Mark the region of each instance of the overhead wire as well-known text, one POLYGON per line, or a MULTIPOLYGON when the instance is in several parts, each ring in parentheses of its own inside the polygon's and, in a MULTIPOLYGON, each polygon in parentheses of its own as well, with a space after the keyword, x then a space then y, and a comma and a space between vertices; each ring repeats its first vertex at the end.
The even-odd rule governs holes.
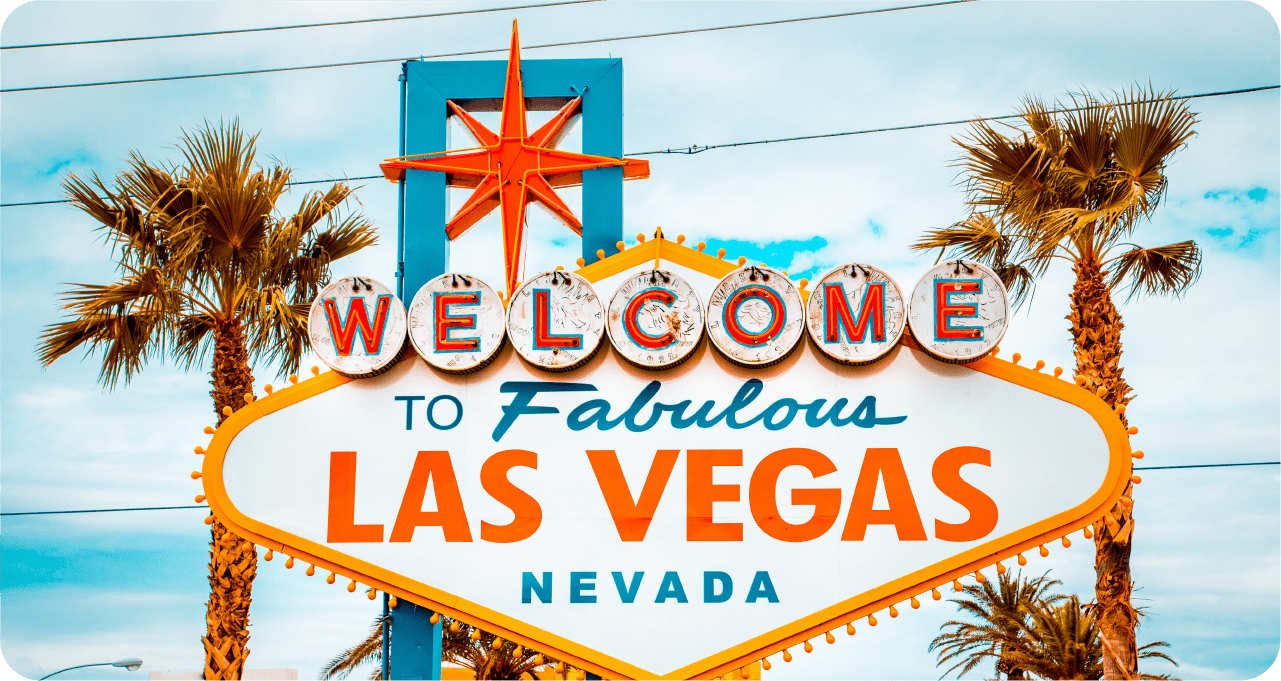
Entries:
POLYGON ((142 41, 210 36, 311 28, 418 19, 508 11, 598 2, 604 0, 563 0, 555 2, 423 14, 314 23, 251 28, 222 30, 122 38, 100 39, 34 44, 0 46, 0 50, 28 49, 142 41))
MULTIPOLYGON (((1021 114, 1008 114, 1006 115, 927 123, 810 135, 709 145, 693 145, 689 147, 630 153, 631 156, 663 154, 695 154, 714 149, 775 143, 828 138, 885 132, 965 124, 988 120, 1002 120, 1021 117, 1021 114)), ((1256 87, 1179 96, 1172 96, 1171 99, 1190 99, 1249 93, 1253 92, 1280 89, 1281 85, 1269 85, 1256 87)), ((1088 106, 1066 109, 1057 109, 1052 113, 1060 113, 1083 110, 1088 106)), ((1144 100, 1140 103, 1148 103, 1161 100, 1144 100)))
MULTIPOLYGON (((364 60, 313 65, 246 70, 240 71, 93 82, 72 84, 36 86, 0 89, 0 93, 39 91, 140 83, 160 82, 307 70, 454 57, 506 52, 508 47, 392 58, 364 60)), ((943 0, 938 2, 813 16, 671 31, 570 41, 523 46, 523 50, 540 49, 672 36, 841 18, 975 2, 979 0, 943 0)))
MULTIPOLYGON (((623 155, 630 156, 665 154, 676 154, 691 155, 714 149, 849 136, 885 132, 900 131, 971 123, 987 120, 1001 120, 1015 118, 1020 114, 1006 115, 878 128, 811 135, 700 146, 696 145, 684 148, 628 153, 623 155)), ((1175 99, 1191 99, 1241 94, 1280 89, 1281 85, 1271 85, 1180 96, 1175 99)), ((309 180, 287 183, 291 185, 297 185, 383 178, 382 174, 358 177, 309 180)), ((5 203, 0 203, 0 208, 8 207, 70 203, 69 199, 5 203)), ((1058 112, 1073 111, 1078 109, 1063 109, 1058 112)))
MULTIPOLYGON (((23 516, 42 515, 96 513, 130 511, 142 511, 209 508, 205 505, 189 505, 187 506, 171 506, 149 507, 95 509, 47 511, 12 512, 2 512, 0 516, 23 516)), ((1271 465, 1281 465, 1281 461, 1268 461, 1264 462, 1229 463, 1134 467, 1133 470, 1156 470, 1227 467, 1271 465)))

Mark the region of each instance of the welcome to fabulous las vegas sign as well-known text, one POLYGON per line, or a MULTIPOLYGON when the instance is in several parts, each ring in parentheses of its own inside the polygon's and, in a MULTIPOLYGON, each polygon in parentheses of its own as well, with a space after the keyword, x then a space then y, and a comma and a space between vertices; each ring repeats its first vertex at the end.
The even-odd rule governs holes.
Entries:
POLYGON ((406 304, 375 279, 354 276, 333 282, 313 302, 309 322, 312 348, 332 370, 252 402, 229 417, 213 435, 201 474, 211 510, 227 527, 263 546, 460 620, 609 678, 707 678, 738 670, 836 629, 853 633, 856 619, 872 624, 983 570, 1088 527, 1118 500, 1130 476, 1128 432, 1104 402, 1071 382, 994 356, 1011 314, 1007 294, 993 271, 967 260, 943 262, 907 290, 871 263, 843 263, 811 284, 764 265, 734 264, 662 237, 654 238, 578 269, 520 278, 521 236, 508 239, 506 296, 473 275, 454 271, 431 279, 406 304))

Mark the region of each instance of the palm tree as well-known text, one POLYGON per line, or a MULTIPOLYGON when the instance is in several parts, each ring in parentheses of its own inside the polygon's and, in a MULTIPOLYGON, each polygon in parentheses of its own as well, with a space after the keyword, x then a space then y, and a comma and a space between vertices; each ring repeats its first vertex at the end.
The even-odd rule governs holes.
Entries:
MULTIPOLYGON (((63 184, 72 204, 99 221, 114 249, 120 278, 107 285, 77 284, 62 296, 70 318, 46 328, 37 354, 45 366, 79 347, 103 355, 98 381, 111 390, 122 380, 126 384, 151 361, 172 357, 183 369, 204 364, 212 349, 212 395, 217 422, 254 398, 251 361, 277 365, 285 373, 295 373, 306 346, 308 304, 329 279, 330 263, 376 243, 373 226, 358 212, 342 217, 341 207, 353 191, 344 183, 304 196, 297 212, 286 218, 275 207, 288 186, 291 170, 277 166, 266 169, 254 165, 257 136, 246 137, 235 122, 183 132, 179 147, 185 162, 181 165, 152 164, 133 151, 126 170, 118 174, 111 190, 95 173, 90 183, 72 175, 63 184)), ((248 612, 257 559, 255 545, 230 533, 217 519, 212 519, 204 673, 207 679, 240 679, 248 652, 248 612)))
MULTIPOLYGON (((568 668, 557 660, 511 642, 498 639, 494 634, 480 632, 469 625, 443 617, 442 633, 442 659, 471 670, 475 679, 518 679, 524 676, 537 680, 536 669, 544 665, 553 666, 562 679, 567 678, 568 668)), ((320 679, 344 679, 356 668, 367 662, 382 662, 381 642, 384 620, 380 614, 366 638, 333 658, 319 673, 320 679)), ((381 679, 381 666, 375 668, 370 678, 374 680, 381 679)), ((392 622, 394 633, 394 612, 392 622)))
POLYGON ((954 664, 944 672, 945 676, 960 667, 960 674, 968 673, 986 658, 995 660, 997 674, 1006 673, 1010 679, 1024 679, 1023 668, 1011 660, 1009 651, 1016 647, 1022 635, 1022 625, 1027 616, 1028 606, 1043 602, 1053 603, 1065 597, 1058 595, 1047 595, 1047 590, 1062 583, 1048 578, 1048 573, 1034 579, 1023 579, 1020 572, 1012 577, 1008 572, 998 575, 998 584, 994 587, 990 580, 963 587, 963 591, 970 599, 951 599, 961 611, 972 615, 979 623, 952 621, 947 622, 940 628, 954 630, 938 635, 929 646, 929 652, 938 651, 938 665, 955 660, 954 664))
MULTIPOLYGON (((1112 298, 1124 288, 1128 299, 1141 295, 1180 295, 1200 277, 1201 251, 1192 240, 1147 249, 1125 241, 1139 224, 1149 219, 1167 189, 1166 164, 1194 133, 1195 115, 1188 110, 1186 100, 1138 87, 1107 102, 1087 93, 1070 95, 1067 106, 1057 101, 1053 110, 1037 98, 1025 97, 1018 111, 1019 122, 1006 136, 986 120, 975 123, 968 138, 954 140, 964 151, 958 160, 972 215, 951 227, 927 232, 912 248, 973 258, 994 268, 1020 305, 1033 290, 1034 282, 1056 259, 1071 263, 1075 276, 1068 319, 1074 344, 1077 382, 1106 400, 1125 419, 1124 408, 1133 398, 1120 366, 1122 320, 1112 298)), ((1138 613, 1130 604, 1132 588, 1130 556, 1134 522, 1131 509, 1133 486, 1095 527, 1097 616, 1101 633, 1116 645, 1123 664, 1132 671, 1137 660, 1135 634, 1138 613)), ((1124 678, 1110 656, 1104 661, 1105 679, 1124 678)))
MULTIPOLYGON (((1021 636, 1018 642, 1008 649, 1008 661, 1041 679, 1100 679, 1103 675, 1105 653, 1093 614, 1093 607, 1081 605, 1078 596, 1073 595, 1057 604, 1043 600, 1033 601, 1024 605, 1027 617, 1020 621, 1021 636)), ((1166 642, 1157 641, 1138 648, 1138 659, 1161 658, 1177 665, 1175 661, 1157 648, 1169 646, 1166 642)), ((1169 675, 1152 675, 1142 674, 1141 679, 1169 679, 1169 675)))

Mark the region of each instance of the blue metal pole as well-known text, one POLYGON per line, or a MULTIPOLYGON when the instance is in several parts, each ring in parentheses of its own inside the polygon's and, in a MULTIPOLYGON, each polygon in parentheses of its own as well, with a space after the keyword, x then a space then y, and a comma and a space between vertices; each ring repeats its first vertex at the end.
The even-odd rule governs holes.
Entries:
MULTIPOLYGON (((404 257, 405 224, 404 215, 405 191, 405 181, 403 177, 398 183, 397 251, 396 249, 397 269, 395 273, 397 296, 404 302, 404 276, 405 272, 404 257)), ((398 142, 399 155, 403 156, 405 152, 406 100, 408 63, 402 63, 402 73, 398 78, 400 85, 400 132, 398 142)))
POLYGON ((401 601, 394 618, 390 652, 396 656, 396 679, 441 679, 443 617, 432 625, 431 619, 433 611, 415 604, 401 601))
POLYGON ((379 678, 383 681, 390 679, 390 670, 389 647, 391 622, 390 617, 389 599, 388 595, 384 592, 383 597, 383 617, 381 651, 381 673, 379 678))

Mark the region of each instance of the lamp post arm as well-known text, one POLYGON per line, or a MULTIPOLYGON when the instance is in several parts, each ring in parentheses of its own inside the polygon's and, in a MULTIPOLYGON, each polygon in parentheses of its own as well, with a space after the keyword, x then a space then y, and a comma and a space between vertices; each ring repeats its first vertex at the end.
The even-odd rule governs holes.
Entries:
POLYGON ((90 664, 87 664, 70 667, 56 671, 41 678, 37 681, 43 681, 63 672, 81 668, 96 666, 109 666, 113 663, 94 663, 90 664))

